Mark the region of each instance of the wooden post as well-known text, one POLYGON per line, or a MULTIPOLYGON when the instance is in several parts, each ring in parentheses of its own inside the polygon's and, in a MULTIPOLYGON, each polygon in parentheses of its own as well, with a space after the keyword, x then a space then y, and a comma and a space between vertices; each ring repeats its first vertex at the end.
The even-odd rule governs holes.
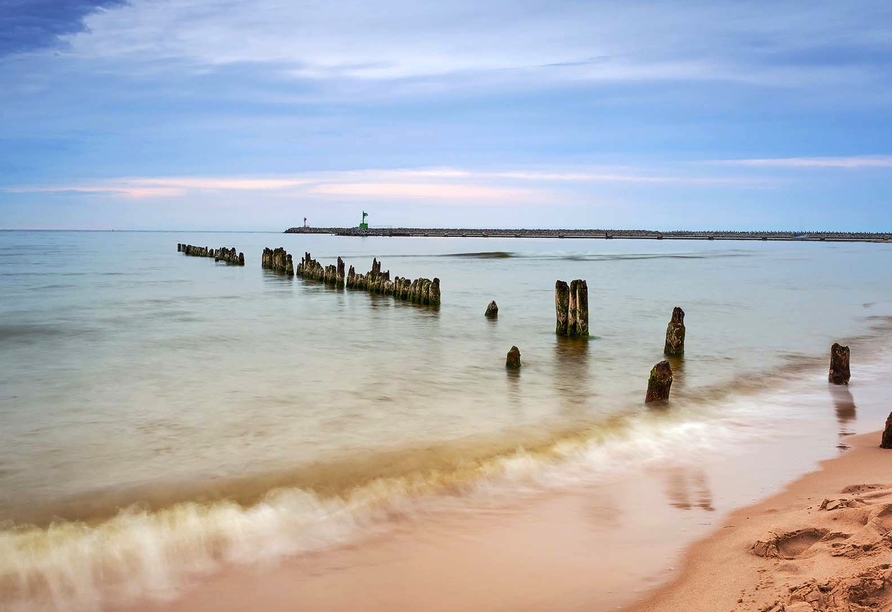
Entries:
POLYGON ((670 321, 667 328, 664 350, 664 355, 672 357, 679 357, 684 355, 685 329, 684 319, 685 313, 680 307, 675 307, 670 321))
POLYGON ((570 290, 570 302, 572 305, 575 297, 575 310, 571 307, 570 311, 572 317, 575 313, 575 325, 570 326, 568 320, 568 332, 571 337, 580 338, 588 338, 589 332, 588 295, 587 284, 585 280, 578 279, 571 283, 570 290))
POLYGON ((570 293, 570 289, 566 282, 558 280, 555 285, 556 330, 557 335, 567 336, 568 332, 568 316, 570 293))
POLYGON ((886 421, 881 443, 880 447, 886 449, 892 449, 892 413, 890 413, 886 421))
POLYGON ((489 304, 486 309, 485 313, 485 317, 493 319, 498 317, 499 308, 497 304, 493 299, 489 304))
POLYGON ((650 403, 655 402, 668 401, 673 378, 671 367, 668 361, 664 360, 654 366, 651 371, 648 381, 647 392, 645 402, 650 403))
POLYGON ((849 347, 834 343, 831 349, 831 360, 829 374, 829 382, 838 385, 848 385, 850 378, 850 352, 849 347))
POLYGON ((506 368, 511 369, 517 369, 521 367, 521 354, 517 346, 512 346, 507 355, 506 360, 506 368))

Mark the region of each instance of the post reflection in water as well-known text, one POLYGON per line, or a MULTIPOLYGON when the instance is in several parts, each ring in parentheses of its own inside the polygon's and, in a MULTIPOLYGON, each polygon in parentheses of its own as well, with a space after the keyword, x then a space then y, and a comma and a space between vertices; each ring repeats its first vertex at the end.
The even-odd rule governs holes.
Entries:
POLYGON ((572 339, 558 336, 555 341, 554 349, 555 353, 553 382, 555 390, 560 397, 562 410, 567 413, 579 413, 583 411, 586 403, 591 394, 590 388, 589 357, 589 340, 572 339))
POLYGON ((697 508, 710 512, 714 511, 713 500, 707 477, 704 471, 696 468, 676 468, 667 473, 666 491, 671 506, 678 509, 687 510, 697 508))
POLYGON ((683 356, 679 356, 675 357, 666 357, 670 364, 672 371, 673 380, 672 385, 672 392, 675 393, 682 392, 685 387, 685 362, 683 356))
POLYGON ((842 439, 854 433, 848 429, 848 424, 857 418, 856 406, 852 394, 847 386, 837 385, 829 385, 830 393, 834 403, 839 430, 840 443, 836 446, 841 450, 845 450, 851 447, 844 443, 842 439))

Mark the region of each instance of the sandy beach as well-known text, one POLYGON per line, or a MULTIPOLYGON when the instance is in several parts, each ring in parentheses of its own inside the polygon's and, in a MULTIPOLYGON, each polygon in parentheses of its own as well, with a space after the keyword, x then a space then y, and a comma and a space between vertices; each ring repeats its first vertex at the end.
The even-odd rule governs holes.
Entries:
POLYGON ((892 451, 879 449, 880 431, 848 439, 853 448, 841 457, 823 462, 821 469, 797 480, 780 493, 759 503, 732 513, 719 530, 696 544, 689 550, 681 577, 629 610, 633 612, 650 612, 683 610, 784 612, 892 610, 892 451))
POLYGON ((761 502, 728 514, 726 520, 710 524, 711 499, 708 487, 698 489, 690 474, 659 474, 573 494, 531 499, 512 508, 485 513, 446 512, 404 523, 398 531, 340 549, 294 559, 275 566, 230 569, 197 584, 176 601, 145 603, 131 609, 196 611, 261 609, 275 611, 310 610, 628 610, 635 612, 688 610, 782 612, 892 610, 892 472, 889 468, 892 453, 878 448, 880 433, 849 437, 852 449, 761 502), (680 544, 693 532, 708 534, 688 550, 681 574, 666 573, 666 564, 678 557, 680 544), (635 516, 620 517, 606 500, 621 503, 626 495, 637 501, 635 516), (662 500, 667 482, 675 504, 667 506, 662 500), (679 496, 678 480, 687 480, 689 491, 679 496), (684 513, 694 507, 700 514, 684 513))

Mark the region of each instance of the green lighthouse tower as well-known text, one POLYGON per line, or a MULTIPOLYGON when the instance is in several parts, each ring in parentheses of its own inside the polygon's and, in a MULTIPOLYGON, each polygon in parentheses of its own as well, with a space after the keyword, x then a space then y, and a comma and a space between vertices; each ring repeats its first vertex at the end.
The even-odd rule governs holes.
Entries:
POLYGON ((368 224, 366 221, 366 219, 368 215, 369 214, 364 211, 362 213, 362 219, 360 224, 359 225, 359 229, 364 230, 368 230, 368 224))

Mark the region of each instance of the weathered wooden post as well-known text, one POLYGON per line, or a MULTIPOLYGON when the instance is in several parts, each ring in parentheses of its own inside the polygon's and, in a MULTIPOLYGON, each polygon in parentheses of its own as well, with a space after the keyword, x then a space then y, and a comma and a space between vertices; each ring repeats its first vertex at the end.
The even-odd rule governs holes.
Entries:
POLYGON ((431 283, 430 294, 430 304, 439 307, 441 304, 441 299, 440 282, 439 278, 435 277, 431 283))
POLYGON ((664 350, 664 355, 671 357, 680 357, 684 355, 685 327, 684 320, 685 312, 679 307, 675 307, 673 311, 672 316, 667 328, 664 350))
POLYGON ((570 293, 570 289, 566 282, 558 280, 555 285, 556 330, 557 335, 566 336, 568 332, 568 316, 570 293))
POLYGON ((885 427, 883 433, 880 447, 886 449, 892 449, 892 413, 890 413, 886 420, 885 427))
POLYGON ((293 259, 291 255, 287 254, 285 267, 284 271, 285 271, 286 276, 292 277, 294 276, 294 272, 293 259))
POLYGON ((649 378, 645 402, 648 403, 664 401, 668 401, 673 378, 671 366, 667 360, 663 360, 654 366, 651 371, 649 378))
POLYGON ((850 352, 849 347, 834 343, 831 348, 831 358, 829 374, 829 382, 838 385, 848 385, 850 378, 850 352))
POLYGON ((493 319, 498 317, 499 308, 497 304, 493 299, 489 304, 486 309, 485 313, 485 317, 493 319))
POLYGON ((568 331, 570 336, 576 338, 587 338, 589 334, 588 293, 586 280, 577 279, 571 283, 570 294, 571 305, 575 297, 575 309, 571 307, 570 311, 575 314, 575 324, 571 327, 568 319, 568 331))
POLYGON ((521 354, 517 346, 512 346, 507 355, 506 360, 506 368, 511 369, 517 369, 521 367, 521 354))
POLYGON ((238 262, 240 266, 244 266, 245 264, 245 257, 243 252, 239 252, 238 261, 238 262))
POLYGON ((340 256, 337 259, 337 266, 336 283, 339 288, 344 286, 346 276, 345 271, 345 263, 340 256))

